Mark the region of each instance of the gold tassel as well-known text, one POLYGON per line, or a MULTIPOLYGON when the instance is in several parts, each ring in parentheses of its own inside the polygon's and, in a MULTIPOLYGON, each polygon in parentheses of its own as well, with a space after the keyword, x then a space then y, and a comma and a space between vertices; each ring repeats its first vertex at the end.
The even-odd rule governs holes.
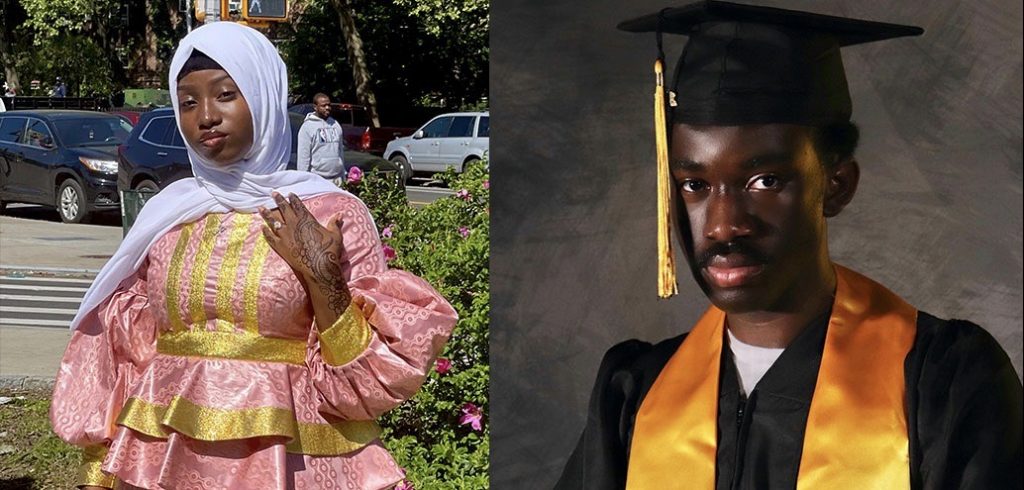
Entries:
POLYGON ((663 62, 660 58, 655 61, 654 69, 656 78, 656 87, 654 97, 655 134, 657 158, 658 240, 658 294, 660 298, 668 298, 678 293, 674 258, 671 242, 672 237, 671 228, 671 187, 669 174, 667 134, 664 92, 663 62))

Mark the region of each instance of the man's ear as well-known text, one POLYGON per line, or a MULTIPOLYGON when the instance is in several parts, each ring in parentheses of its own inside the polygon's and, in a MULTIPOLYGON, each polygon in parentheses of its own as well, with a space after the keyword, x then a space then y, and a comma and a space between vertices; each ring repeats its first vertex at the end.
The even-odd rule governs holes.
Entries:
POLYGON ((852 200, 857 189, 859 181, 859 166, 856 160, 851 157, 841 160, 826 171, 825 195, 823 208, 825 217, 830 218, 839 214, 852 200))

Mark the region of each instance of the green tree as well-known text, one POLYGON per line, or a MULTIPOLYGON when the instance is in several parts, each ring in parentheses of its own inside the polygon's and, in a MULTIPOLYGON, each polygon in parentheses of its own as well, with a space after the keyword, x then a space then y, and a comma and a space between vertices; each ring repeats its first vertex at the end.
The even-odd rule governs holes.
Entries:
POLYGON ((42 81, 43 87, 31 95, 47 95, 56 76, 61 76, 69 88, 69 95, 76 94, 80 96, 109 95, 115 88, 112 71, 108 65, 95 62, 106 58, 103 49, 91 38, 76 34, 61 34, 41 41, 30 51, 30 55, 24 55, 18 57, 18 69, 29 79, 37 79, 42 81))
MULTIPOLYGON (((488 87, 488 2, 480 0, 411 3, 400 0, 350 0, 383 123, 387 125, 417 125, 438 111, 476 107, 485 105, 488 87)), ((288 63, 292 92, 307 101, 314 93, 322 91, 342 101, 356 101, 355 80, 350 65, 344 35, 328 0, 305 0, 294 4, 292 21, 281 35, 283 52, 288 63)))
POLYGON ((117 5, 114 0, 19 0, 27 15, 21 28, 30 33, 32 40, 31 56, 19 56, 19 66, 25 73, 43 81, 44 87, 52 84, 56 76, 63 76, 69 88, 69 94, 109 93, 112 87, 113 72, 111 58, 108 54, 107 34, 112 11, 116 11, 117 5))

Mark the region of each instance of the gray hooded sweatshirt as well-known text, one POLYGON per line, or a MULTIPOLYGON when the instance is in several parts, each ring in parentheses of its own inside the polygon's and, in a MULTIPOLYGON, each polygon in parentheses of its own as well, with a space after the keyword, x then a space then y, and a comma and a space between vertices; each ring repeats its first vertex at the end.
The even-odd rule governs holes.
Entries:
POLYGON ((329 179, 337 178, 343 175, 345 171, 343 161, 344 146, 342 129, 339 123, 329 116, 325 121, 314 112, 307 115, 299 131, 297 139, 297 171, 308 171, 329 179))

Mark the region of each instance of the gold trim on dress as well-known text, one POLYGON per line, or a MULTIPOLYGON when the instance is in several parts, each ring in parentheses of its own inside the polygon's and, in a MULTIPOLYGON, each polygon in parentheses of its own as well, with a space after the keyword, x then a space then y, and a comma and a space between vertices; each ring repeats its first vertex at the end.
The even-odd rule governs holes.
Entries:
POLYGON ((76 486, 96 486, 108 488, 113 488, 115 484, 115 477, 109 473, 103 472, 100 468, 107 454, 108 450, 107 446, 103 445, 96 445, 83 448, 82 453, 82 462, 79 468, 76 480, 76 486))
POLYGON ((332 326, 319 333, 322 357, 327 364, 334 366, 344 365, 356 358, 368 347, 372 338, 372 331, 366 321, 358 307, 351 303, 332 326))
POLYGON ((280 362, 301 365, 305 364, 307 342, 302 340, 267 337, 246 333, 208 331, 202 328, 187 331, 175 332, 162 332, 157 340, 157 351, 163 354, 179 356, 216 358, 253 361, 280 362))
POLYGON ((260 283, 263 274, 265 262, 270 248, 268 243, 262 234, 256 234, 255 244, 247 267, 243 297, 243 329, 254 334, 258 333, 258 299, 260 283))
POLYGON ((374 420, 358 420, 337 422, 332 424, 297 423, 298 438, 292 440, 286 446, 286 450, 291 453, 324 456, 342 454, 360 449, 379 437, 382 429, 374 420))
POLYGON ((289 453, 322 456, 340 455, 360 449, 379 437, 381 430, 375 421, 342 421, 331 424, 297 422, 293 411, 275 407, 262 407, 242 409, 222 409, 200 406, 180 396, 175 396, 167 406, 152 403, 133 397, 127 400, 118 419, 118 424, 149 436, 164 439, 169 436, 169 429, 194 439, 208 441, 236 440, 258 437, 287 437, 286 449, 289 453))
POLYGON ((216 242, 219 223, 219 218, 224 215, 215 214, 209 214, 204 221, 203 233, 192 269, 188 301, 188 308, 192 324, 199 328, 205 328, 207 318, 204 307, 205 291, 205 283, 211 257, 216 242))
POLYGON ((182 229, 169 264, 166 284, 165 295, 169 321, 172 331, 182 331, 186 328, 181 317, 180 292, 181 275, 184 263, 184 258, 189 240, 195 224, 194 222, 185 225, 182 229))
POLYGON ((236 214, 232 224, 232 229, 218 276, 217 290, 215 303, 217 315, 216 326, 218 331, 233 332, 235 328, 235 318, 231 300, 235 287, 238 268, 242 249, 248 234, 249 225, 252 220, 252 214, 236 214))

